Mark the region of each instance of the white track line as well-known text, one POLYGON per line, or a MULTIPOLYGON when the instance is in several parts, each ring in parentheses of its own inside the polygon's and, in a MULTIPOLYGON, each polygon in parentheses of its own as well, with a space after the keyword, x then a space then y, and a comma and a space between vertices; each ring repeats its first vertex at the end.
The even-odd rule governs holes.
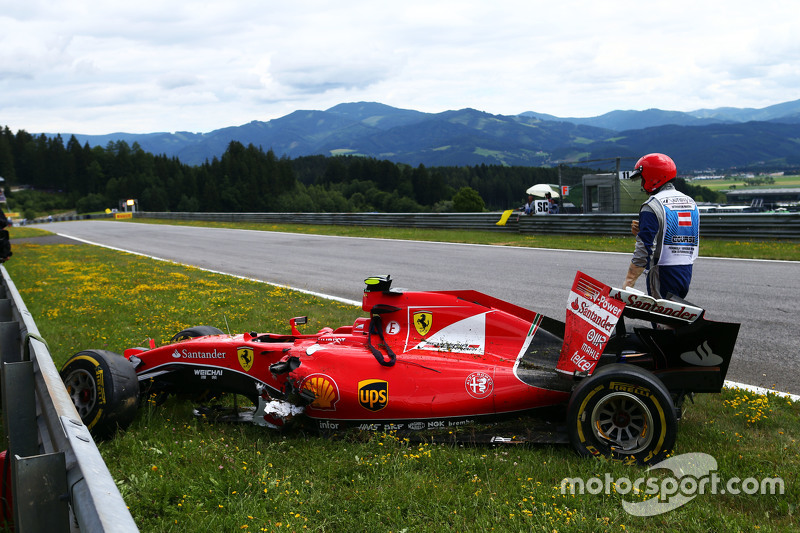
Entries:
MULTIPOLYGON (((266 284, 277 287, 291 290, 321 298, 359 307, 361 306, 361 302, 326 294, 274 283, 261 280, 200 267, 193 265, 189 265, 172 260, 98 243, 75 237, 65 234, 57 233, 57 235, 88 244, 122 252, 149 258, 155 260, 186 266, 208 272, 266 284)), ((777 391, 761 387, 729 381, 725 381, 724 386, 728 388, 737 388, 749 391, 757 394, 766 395, 770 394, 787 398, 793 401, 800 401, 800 395, 777 391)))
POLYGON ((750 385, 725 380, 724 386, 728 388, 737 388, 746 390, 761 395, 774 395, 787 398, 793 401, 800 401, 800 395, 798 395, 750 385))

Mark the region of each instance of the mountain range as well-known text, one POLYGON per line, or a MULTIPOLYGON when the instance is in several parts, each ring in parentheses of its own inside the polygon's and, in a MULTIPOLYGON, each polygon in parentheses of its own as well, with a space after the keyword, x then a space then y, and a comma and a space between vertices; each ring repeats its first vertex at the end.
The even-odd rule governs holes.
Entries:
POLYGON ((427 113, 370 102, 343 103, 326 110, 299 110, 268 122, 257 121, 204 133, 177 132, 169 133, 86 135, 74 134, 79 142, 103 146, 114 141, 137 142, 145 151, 175 157, 188 164, 199 164, 223 154, 231 140, 254 145, 291 158, 309 155, 359 155, 405 163, 415 166, 459 166, 487 164, 542 166, 619 157, 629 159, 654 151, 671 154, 682 173, 705 170, 752 169, 770 170, 800 168, 800 99, 759 109, 739 108, 702 109, 691 112, 666 111, 657 109, 638 111, 613 111, 600 116, 584 118, 565 118, 529 111, 515 115, 495 115, 469 108, 438 113, 427 113))

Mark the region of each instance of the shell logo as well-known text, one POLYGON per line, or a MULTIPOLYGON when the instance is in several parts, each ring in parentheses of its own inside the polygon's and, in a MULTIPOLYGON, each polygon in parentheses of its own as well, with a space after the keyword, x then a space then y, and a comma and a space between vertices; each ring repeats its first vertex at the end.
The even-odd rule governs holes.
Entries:
POLYGON ((339 394, 338 387, 333 379, 323 374, 312 374, 303 381, 301 388, 313 392, 317 398, 308 406, 311 408, 326 411, 336 411, 335 405, 339 399, 339 394))

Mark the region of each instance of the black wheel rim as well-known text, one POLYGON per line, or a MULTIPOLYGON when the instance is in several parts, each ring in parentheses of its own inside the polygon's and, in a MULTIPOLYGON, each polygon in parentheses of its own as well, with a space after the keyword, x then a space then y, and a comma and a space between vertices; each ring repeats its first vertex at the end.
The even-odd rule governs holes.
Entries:
POLYGON ((94 408, 97 400, 97 392, 93 375, 87 371, 82 369, 78 369, 71 372, 64 381, 69 394, 78 412, 82 419, 88 416, 94 408))
POLYGON ((591 424, 595 437, 602 441, 609 443, 613 448, 632 454, 637 453, 648 448, 653 439, 653 419, 650 411, 640 398, 625 392, 613 392, 602 398, 594 407, 591 414, 591 424))

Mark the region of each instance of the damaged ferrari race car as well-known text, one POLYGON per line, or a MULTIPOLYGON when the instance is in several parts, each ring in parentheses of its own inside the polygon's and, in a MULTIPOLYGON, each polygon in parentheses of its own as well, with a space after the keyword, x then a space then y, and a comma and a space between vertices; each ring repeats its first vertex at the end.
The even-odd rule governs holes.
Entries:
MULTIPOLYGON (((60 373, 82 419, 94 434, 104 438, 131 424, 141 397, 232 393, 250 399, 254 407, 234 410, 232 418, 275 429, 297 424, 327 433, 350 429, 396 431, 419 438, 436 438, 437 433, 471 442, 511 443, 530 442, 570 442, 579 453, 644 464, 661 461, 673 447, 684 398, 696 393, 721 391, 740 325, 706 320, 704 310, 685 301, 653 299, 635 290, 614 289, 578 271, 567 302, 565 323, 475 291, 409 291, 392 288, 390 276, 368 277, 361 307, 368 315, 348 325, 304 335, 298 329, 306 317, 290 319, 291 334, 249 332, 232 335, 210 326, 191 327, 175 335, 167 345, 125 349, 123 356, 104 350, 83 350, 66 363, 60 373), (636 319, 637 325, 625 325, 625 318, 636 319)), ((200 406, 197 413, 211 414, 214 409, 200 406)))

